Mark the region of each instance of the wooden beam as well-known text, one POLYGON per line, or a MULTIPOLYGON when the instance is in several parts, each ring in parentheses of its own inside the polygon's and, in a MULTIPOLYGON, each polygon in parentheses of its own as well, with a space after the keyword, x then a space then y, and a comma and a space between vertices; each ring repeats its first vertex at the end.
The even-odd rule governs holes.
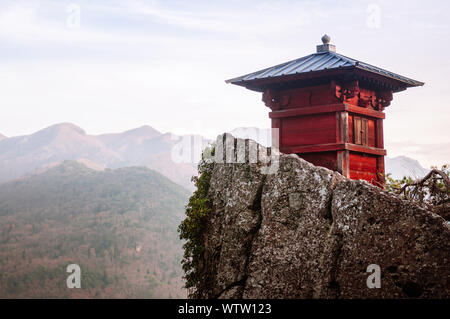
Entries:
POLYGON ((378 148, 360 145, 349 143, 345 143, 345 149, 356 152, 365 153, 376 155, 386 155, 386 151, 387 150, 378 148))
POLYGON ((341 111, 345 111, 347 107, 343 104, 331 104, 329 105, 325 105, 310 107, 306 107, 296 108, 285 110, 275 111, 269 112, 269 117, 273 119, 276 118, 292 117, 305 115, 325 113, 329 113, 341 111))
POLYGON ((347 103, 344 104, 335 104, 323 105, 311 107, 304 107, 296 108, 285 110, 275 111, 269 112, 269 117, 273 119, 274 118, 279 118, 300 116, 305 115, 336 112, 345 111, 357 114, 359 114, 374 118, 385 119, 385 113, 363 107, 351 105, 347 103))
POLYGON ((364 115, 370 117, 376 118, 385 119, 385 113, 367 108, 358 106, 356 106, 349 104, 345 104, 347 112, 364 115))
POLYGON ((345 148, 345 143, 330 143, 328 144, 307 145, 305 146, 286 146, 282 147, 280 151, 283 153, 306 153, 323 152, 327 151, 344 150, 345 148))
POLYGON ((366 146, 349 143, 328 143, 326 144, 307 145, 291 146, 287 146, 281 147, 280 151, 283 153, 312 153, 317 152, 336 151, 345 150, 376 155, 386 155, 386 150, 373 147, 366 146))

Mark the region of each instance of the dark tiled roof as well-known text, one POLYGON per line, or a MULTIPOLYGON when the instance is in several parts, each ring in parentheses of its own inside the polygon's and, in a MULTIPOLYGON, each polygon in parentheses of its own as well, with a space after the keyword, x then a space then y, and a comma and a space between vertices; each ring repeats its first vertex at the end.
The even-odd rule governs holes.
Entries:
POLYGON ((225 82, 239 85, 243 85, 247 82, 262 79, 276 78, 289 75, 336 69, 344 67, 352 67, 360 69, 402 82, 407 87, 421 86, 423 83, 374 66, 351 58, 346 57, 335 52, 329 51, 312 54, 284 63, 252 73, 228 80, 225 82))

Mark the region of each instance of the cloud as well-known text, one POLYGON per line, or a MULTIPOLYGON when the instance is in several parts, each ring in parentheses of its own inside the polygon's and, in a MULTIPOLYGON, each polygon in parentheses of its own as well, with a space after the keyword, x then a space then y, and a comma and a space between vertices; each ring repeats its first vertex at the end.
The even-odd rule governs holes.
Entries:
MULTIPOLYGON (((143 33, 117 32, 105 31, 98 28, 90 28, 87 23, 82 22, 79 28, 72 28, 66 23, 71 13, 66 11, 66 6, 59 5, 57 12, 60 16, 45 16, 42 12, 42 6, 37 6, 36 4, 26 5, 22 3, 14 3, 4 7, 0 10, 0 40, 2 41, 29 46, 37 45, 41 46, 54 43, 65 45, 79 45, 88 44, 97 46, 104 44, 123 45, 160 44, 176 43, 177 39, 167 36, 150 35, 143 33)), ((85 8, 81 7, 81 18, 85 9, 88 13, 89 7, 85 8)), ((106 10, 106 7, 92 7, 96 10, 106 10)))
POLYGON ((298 30, 303 26, 311 23, 311 19, 317 15, 321 15, 319 11, 311 10, 311 4, 291 3, 292 4, 280 3, 274 4, 264 3, 254 6, 252 10, 230 10, 230 6, 226 7, 219 11, 204 9, 200 6, 196 7, 196 11, 188 10, 170 9, 158 2, 146 2, 129 0, 123 3, 123 8, 135 14, 142 15, 146 15, 155 18, 158 22, 172 25, 190 30, 198 30, 229 33, 234 34, 238 33, 245 36, 267 35, 280 35, 280 32, 289 33, 293 31, 298 30))

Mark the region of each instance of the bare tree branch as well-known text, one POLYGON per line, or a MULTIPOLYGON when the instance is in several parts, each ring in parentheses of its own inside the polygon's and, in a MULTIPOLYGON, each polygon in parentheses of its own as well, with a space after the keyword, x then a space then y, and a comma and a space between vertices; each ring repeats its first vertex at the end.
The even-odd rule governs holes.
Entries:
MULTIPOLYGON (((426 176, 419 180, 414 182, 405 184, 404 186, 397 191, 398 194, 405 193, 407 188, 413 186, 423 186, 425 182, 437 175, 441 177, 436 178, 443 181, 446 188, 447 189, 443 192, 449 192, 450 188, 450 180, 448 176, 443 171, 436 169, 432 169, 426 176)), ((432 190, 437 190, 441 191, 440 189, 436 187, 436 188, 432 190)), ((433 182, 437 179, 435 178, 433 182)))

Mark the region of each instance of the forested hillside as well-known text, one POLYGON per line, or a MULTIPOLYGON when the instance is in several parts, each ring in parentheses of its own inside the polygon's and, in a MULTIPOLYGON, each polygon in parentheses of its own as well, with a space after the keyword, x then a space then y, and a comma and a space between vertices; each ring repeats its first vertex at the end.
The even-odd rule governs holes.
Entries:
POLYGON ((78 297, 115 298, 120 297, 135 298, 184 297, 182 274, 180 263, 182 251, 177 232, 177 226, 182 218, 185 204, 189 196, 189 192, 158 173, 144 167, 133 167, 101 171, 93 170, 78 162, 67 161, 44 172, 0 185, 0 298, 21 297, 67 298, 78 297), (66 285, 66 266, 73 262, 81 267, 81 289, 68 289, 66 285))

